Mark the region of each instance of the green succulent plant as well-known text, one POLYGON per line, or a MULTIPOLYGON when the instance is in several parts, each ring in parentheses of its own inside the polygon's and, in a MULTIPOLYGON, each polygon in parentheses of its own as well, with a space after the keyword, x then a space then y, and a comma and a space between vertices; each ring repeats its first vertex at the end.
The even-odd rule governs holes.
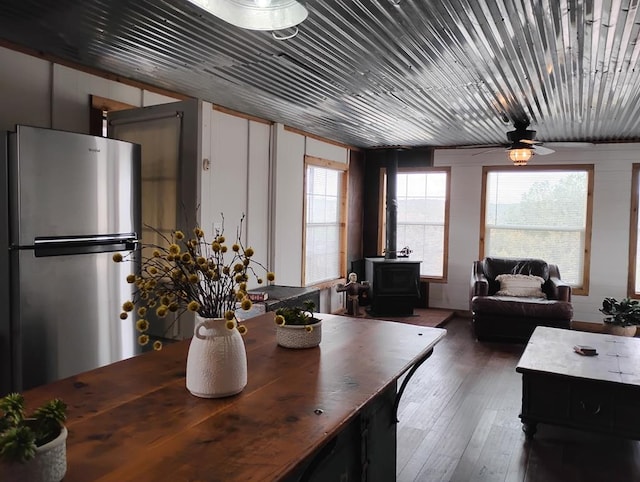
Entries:
POLYGON ((640 325, 640 301, 634 299, 626 298, 619 301, 614 298, 608 297, 603 300, 602 308, 599 311, 606 315, 604 319, 605 323, 621 326, 640 325))
POLYGON ((308 325, 313 324, 319 321, 318 319, 314 317, 313 312, 315 309, 315 303, 310 300, 302 302, 302 307, 285 307, 277 309, 275 313, 276 315, 276 324, 281 325, 308 325))
POLYGON ((24 405, 24 397, 18 393, 11 393, 0 399, 0 461, 9 462, 25 462, 34 458, 36 454, 36 448, 45 444, 56 438, 60 433, 66 417, 66 405, 61 399, 53 399, 37 409, 30 416, 26 416, 24 405))

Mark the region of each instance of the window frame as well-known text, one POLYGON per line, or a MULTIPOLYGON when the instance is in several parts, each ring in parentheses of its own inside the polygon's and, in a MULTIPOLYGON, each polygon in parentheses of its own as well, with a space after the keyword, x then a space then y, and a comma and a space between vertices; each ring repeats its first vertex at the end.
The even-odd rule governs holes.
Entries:
POLYGON ((303 226, 302 239, 303 243, 302 258, 301 286, 308 287, 315 287, 321 289, 335 285, 346 278, 347 248, 347 230, 348 220, 347 216, 348 184, 348 179, 349 167, 348 163, 343 163, 308 155, 304 155, 304 162, 303 185, 303 226), (341 181, 339 188, 339 203, 340 211, 338 224, 340 233, 339 250, 339 276, 336 278, 307 284, 306 275, 307 242, 306 238, 307 230, 307 171, 309 166, 318 167, 342 172, 341 181))
POLYGON ((627 295, 629 298, 640 299, 640 291, 636 291, 635 281, 636 277, 636 262, 638 254, 637 249, 639 221, 638 211, 640 203, 640 163, 632 163, 632 170, 631 194, 630 213, 629 246, 629 258, 627 288, 627 295))
POLYGON ((501 171, 517 172, 534 171, 578 171, 587 173, 587 209, 585 223, 584 239, 582 286, 572 286, 572 294, 577 295, 588 295, 589 291, 590 279, 589 277, 590 269, 593 209, 594 169, 594 164, 560 164, 555 165, 497 166, 483 166, 482 178, 480 226, 479 251, 479 259, 483 259, 485 255, 486 223, 487 182, 489 173, 501 171))
MULTIPOLYGON (((428 167, 399 167, 396 173, 427 173, 431 172, 440 173, 445 173, 447 177, 446 186, 444 222, 443 249, 443 257, 442 276, 436 276, 420 275, 420 280, 436 283, 446 283, 448 280, 448 259, 449 243, 451 187, 451 166, 430 166, 428 167)), ((386 243, 386 197, 387 169, 381 166, 380 171, 379 211, 378 218, 378 224, 380 227, 378 234, 378 252, 382 253, 386 243)))

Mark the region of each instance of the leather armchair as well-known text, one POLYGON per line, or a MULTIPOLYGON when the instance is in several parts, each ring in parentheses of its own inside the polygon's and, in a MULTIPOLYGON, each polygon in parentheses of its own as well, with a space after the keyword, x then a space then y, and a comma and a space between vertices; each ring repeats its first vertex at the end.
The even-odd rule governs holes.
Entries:
POLYGON ((527 342, 537 325, 569 329, 573 314, 571 299, 571 286, 561 280, 557 265, 547 263, 543 260, 530 258, 487 258, 473 262, 470 283, 470 309, 472 313, 472 324, 476 338, 480 340, 501 340, 527 342), (546 298, 504 296, 496 294, 500 289, 500 284, 495 278, 501 274, 523 274, 541 277, 544 281, 542 288, 546 298))

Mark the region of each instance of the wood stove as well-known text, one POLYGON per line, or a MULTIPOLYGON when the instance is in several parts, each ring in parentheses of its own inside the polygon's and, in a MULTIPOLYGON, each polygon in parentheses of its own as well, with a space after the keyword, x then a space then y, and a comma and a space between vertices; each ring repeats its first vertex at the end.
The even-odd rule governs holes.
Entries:
POLYGON ((403 258, 390 259, 381 257, 365 258, 365 268, 366 278, 369 282, 371 287, 371 301, 370 314, 377 316, 411 316, 420 298, 420 261, 403 258))

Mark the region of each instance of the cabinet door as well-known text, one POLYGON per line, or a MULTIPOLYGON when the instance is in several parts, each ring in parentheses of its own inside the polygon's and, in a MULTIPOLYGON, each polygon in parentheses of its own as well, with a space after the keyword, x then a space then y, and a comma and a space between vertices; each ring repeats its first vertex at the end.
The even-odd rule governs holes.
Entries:
POLYGON ((604 429, 611 429, 613 422, 613 404, 612 391, 602 384, 573 382, 571 388, 570 415, 571 422, 585 428, 604 429))
POLYGON ((536 419, 540 421, 564 421, 568 420, 569 414, 569 384, 566 379, 549 376, 541 376, 527 373, 523 375, 523 395, 522 416, 536 419))

